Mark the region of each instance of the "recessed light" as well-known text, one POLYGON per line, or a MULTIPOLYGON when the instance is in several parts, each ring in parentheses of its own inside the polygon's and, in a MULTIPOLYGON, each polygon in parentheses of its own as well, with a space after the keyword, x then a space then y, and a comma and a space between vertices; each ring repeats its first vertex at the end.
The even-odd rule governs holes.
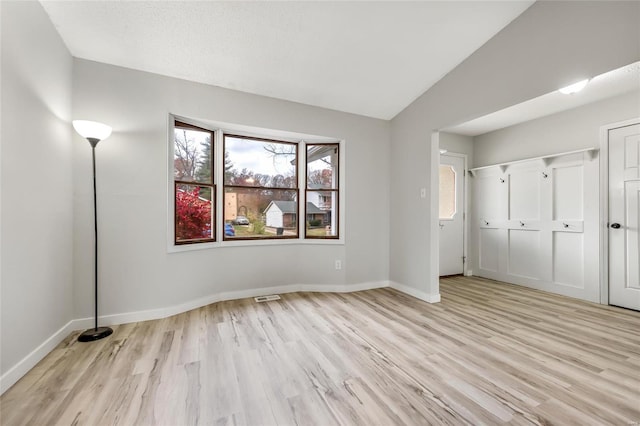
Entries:
POLYGON ((585 79, 585 80, 580 81, 571 85, 559 89, 559 92, 563 94, 571 94, 579 92, 585 88, 589 81, 589 79, 585 79))

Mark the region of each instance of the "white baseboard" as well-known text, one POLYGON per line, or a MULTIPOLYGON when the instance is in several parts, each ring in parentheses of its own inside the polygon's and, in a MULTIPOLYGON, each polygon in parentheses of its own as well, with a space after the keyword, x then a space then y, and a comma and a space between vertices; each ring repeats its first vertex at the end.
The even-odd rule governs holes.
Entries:
MULTIPOLYGON (((99 323, 106 326, 165 318, 218 302, 274 294, 283 294, 297 292, 323 292, 344 293, 389 287, 389 281, 379 281, 355 284, 337 285, 297 284, 218 293, 183 303, 178 305, 148 310, 100 316, 99 323)), ((94 318, 83 318, 73 321, 74 330, 89 328, 93 325, 94 318)))
MULTIPOLYGON (((114 325, 165 318, 217 302, 273 294, 282 294, 296 292, 322 292, 345 293, 381 288, 390 287, 429 303, 436 303, 440 301, 440 294, 432 295, 402 284, 388 281, 378 281, 355 284, 335 285, 299 284, 226 292, 222 292, 176 305, 154 309, 101 316, 99 320, 100 325, 114 325)), ((73 331, 93 327, 94 318, 82 318, 70 321, 4 374, 0 378, 0 395, 14 384, 50 352, 73 331)))
POLYGON ((74 321, 72 320, 62 327, 30 353, 0 377, 0 395, 2 394, 12 386, 50 352, 74 330, 74 321))
MULTIPOLYGON (((347 285, 325 285, 305 284, 280 286, 219 293, 172 306, 148 310, 108 315, 99 317, 99 323, 106 326, 165 318, 217 302, 273 294, 280 294, 296 292, 326 292, 345 293, 380 288, 389 287, 389 281, 378 281, 347 285)), ((94 318, 82 318, 70 321, 0 377, 0 396, 12 386, 50 352, 73 331, 91 328, 94 323, 94 318)))
POLYGON ((390 282, 390 287, 421 300, 430 303, 437 303, 441 301, 440 294, 430 294, 406 285, 395 282, 390 282))

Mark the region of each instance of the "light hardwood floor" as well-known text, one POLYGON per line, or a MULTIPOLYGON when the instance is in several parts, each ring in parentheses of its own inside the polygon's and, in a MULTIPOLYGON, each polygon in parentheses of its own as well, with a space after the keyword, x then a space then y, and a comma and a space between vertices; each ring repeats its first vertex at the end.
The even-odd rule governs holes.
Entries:
POLYGON ((251 299, 218 303, 169 318, 115 327, 112 337, 93 343, 77 343, 75 332, 0 398, 1 425, 197 425, 265 425, 280 424, 325 425, 523 424, 636 425, 640 422, 640 313, 588 303, 489 280, 455 277, 441 280, 442 303, 428 304, 388 288, 348 294, 297 293, 284 295, 280 301, 257 304, 251 299))

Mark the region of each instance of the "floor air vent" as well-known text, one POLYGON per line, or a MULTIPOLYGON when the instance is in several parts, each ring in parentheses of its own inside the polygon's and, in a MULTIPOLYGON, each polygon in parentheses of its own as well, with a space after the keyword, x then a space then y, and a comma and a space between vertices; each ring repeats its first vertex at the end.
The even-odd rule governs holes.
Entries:
POLYGON ((265 302, 269 301, 280 300, 281 299, 279 295, 265 295, 267 296, 262 296, 256 297, 253 299, 257 302, 265 302))

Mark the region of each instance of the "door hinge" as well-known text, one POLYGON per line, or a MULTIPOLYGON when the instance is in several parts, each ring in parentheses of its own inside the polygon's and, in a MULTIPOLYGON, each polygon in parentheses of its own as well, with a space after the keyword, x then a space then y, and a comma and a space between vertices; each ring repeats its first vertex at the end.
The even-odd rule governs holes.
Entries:
POLYGON ((463 263, 466 263, 466 256, 463 256, 462 259, 463 263))

